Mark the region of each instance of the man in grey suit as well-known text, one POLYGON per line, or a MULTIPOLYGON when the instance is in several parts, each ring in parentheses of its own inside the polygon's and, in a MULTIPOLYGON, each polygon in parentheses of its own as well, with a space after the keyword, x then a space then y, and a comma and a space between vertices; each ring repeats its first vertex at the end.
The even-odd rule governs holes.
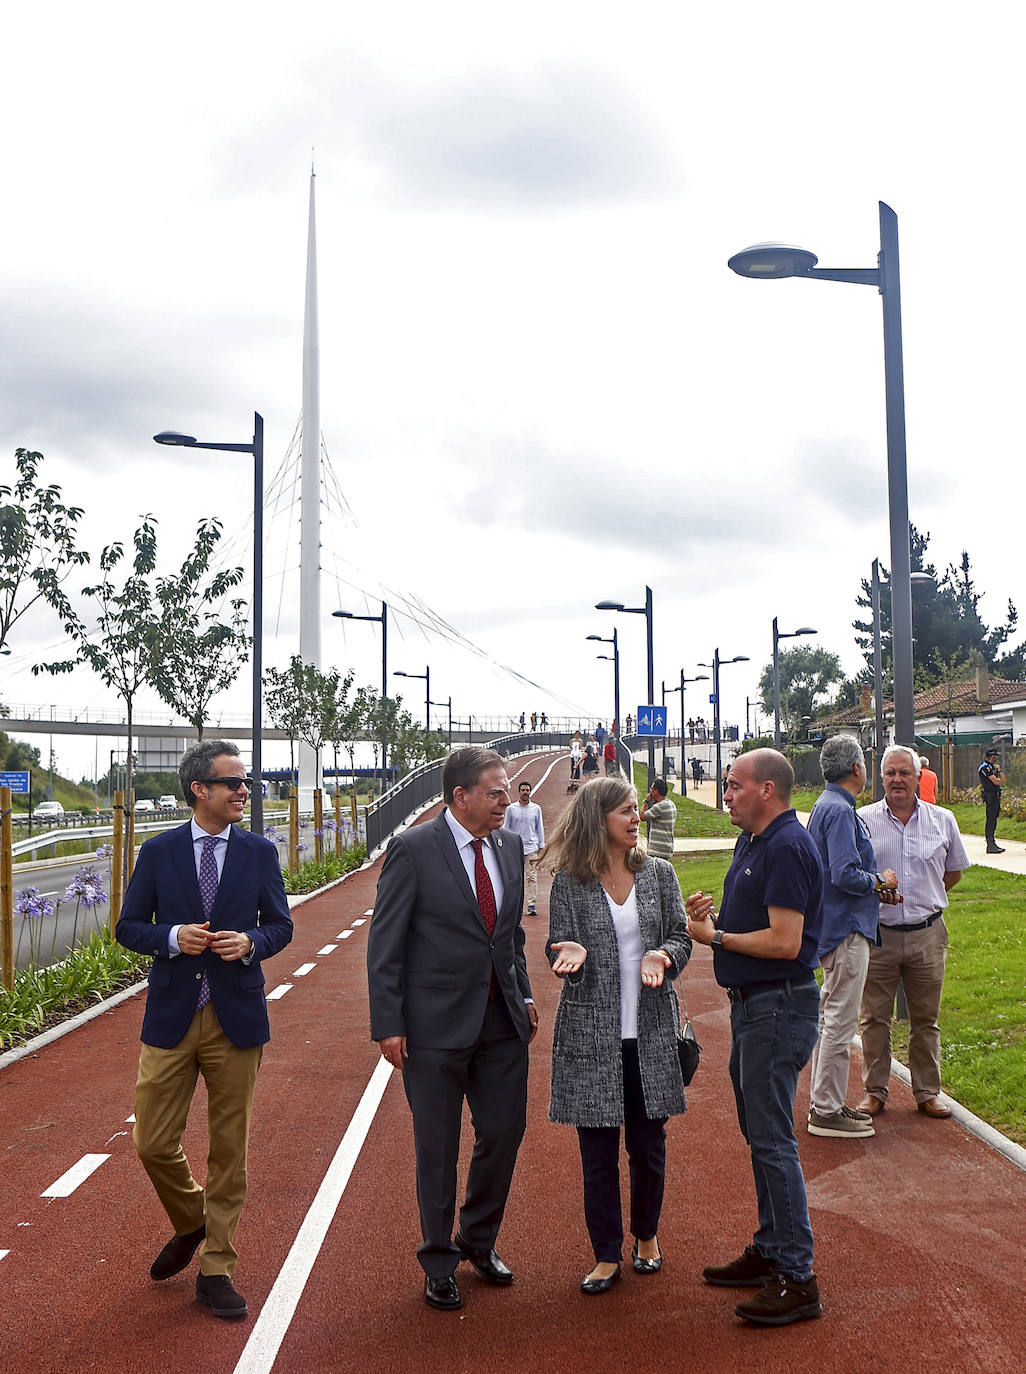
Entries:
POLYGON ((386 1060, 401 1072, 413 1117, 418 1198, 423 1239, 417 1255, 425 1273, 425 1301, 447 1311, 463 1306, 454 1271, 464 1257, 487 1282, 507 1286, 514 1278, 494 1249, 526 1120, 528 1046, 539 1025, 526 968, 522 925, 524 857, 521 839, 502 825, 511 798, 504 762, 495 752, 470 746, 451 753, 443 769, 444 810, 434 821, 407 831, 390 842, 379 880, 368 944, 368 973, 372 1037, 386 1060), (453 1237, 460 1130, 464 1098, 471 1108, 476 1136, 459 1228, 453 1237))

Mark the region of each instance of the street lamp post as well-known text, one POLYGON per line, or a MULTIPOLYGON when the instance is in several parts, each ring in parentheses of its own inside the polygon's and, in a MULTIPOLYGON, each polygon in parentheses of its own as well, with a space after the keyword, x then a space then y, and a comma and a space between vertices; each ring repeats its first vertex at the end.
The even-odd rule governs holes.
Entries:
POLYGON ((682 795, 687 797, 687 773, 685 753, 685 692, 686 684, 695 682, 708 680, 708 675, 702 674, 692 678, 685 677, 683 669, 680 669, 680 685, 669 689, 672 692, 680 692, 681 720, 680 734, 681 738, 681 763, 680 778, 682 795))
POLYGON ((877 286, 882 299, 883 320, 891 564, 895 729, 898 740, 913 740, 912 617, 904 394, 897 215, 882 201, 879 205, 880 247, 876 269, 833 269, 817 267, 818 257, 807 250, 783 244, 758 244, 733 256, 727 265, 742 276, 769 279, 795 276, 877 286))
POLYGON ((425 728, 430 730, 430 669, 427 665, 424 673, 410 673, 398 670, 394 671, 393 675, 407 678, 425 680, 426 686, 425 728))
MULTIPOLYGON (((871 598, 873 627, 875 732, 873 793, 875 798, 879 796, 881 791, 880 758, 884 745, 882 650, 881 610, 880 601, 882 580, 880 574, 879 559, 873 559, 871 571, 871 598)), ((909 583, 934 583, 935 579, 930 574, 918 571, 909 573, 909 583)), ((906 742, 911 746, 914 740, 914 714, 913 710, 913 725, 906 742)), ((904 737, 897 734, 897 728, 895 724, 895 740, 900 743, 904 737)))
POLYGON ((779 750, 782 742, 782 733, 780 727, 780 695, 779 672, 779 640, 783 638, 796 637, 818 633, 814 628, 802 627, 793 632, 780 632, 778 628, 778 620, 775 616, 772 623, 773 637, 773 691, 774 713, 774 747, 779 750))
POLYGON ((254 435, 250 444, 198 442, 195 437, 178 432, 166 431, 153 435, 155 442, 165 445, 229 452, 250 453, 253 457, 254 480, 253 515, 253 574, 252 770, 254 785, 250 800, 250 824, 253 834, 263 834, 262 733, 263 532, 264 489, 263 484, 264 442, 264 422, 260 413, 254 413, 254 435))
POLYGON ((428 705, 442 706, 446 706, 448 710, 448 746, 451 752, 452 746, 452 699, 450 695, 446 701, 430 701, 428 705))
POLYGON ((716 647, 712 664, 701 663, 697 666, 713 668, 713 678, 714 733, 715 747, 716 789, 716 808, 722 809, 723 792, 721 747, 719 674, 721 666, 738 662, 749 661, 748 656, 736 656, 730 659, 721 659, 718 647, 716 647))
MULTIPOLYGON (((654 705, 654 665, 653 642, 653 601, 651 587, 645 586, 645 605, 641 607, 628 607, 621 602, 606 600, 596 603, 595 609, 634 614, 643 614, 646 618, 647 662, 647 704, 654 705)), ((650 736, 648 742, 648 789, 650 790, 656 775, 655 768, 655 738, 650 736)))
POLYGON ((597 658, 611 659, 614 664, 614 713, 613 720, 615 724, 617 733, 623 728, 620 716, 620 673, 617 631, 614 625, 612 636, 607 638, 593 633, 587 636, 587 640, 611 644, 613 648, 613 655, 597 655, 597 658))
MULTIPOLYGON (((382 628, 382 701, 388 700, 387 643, 387 603, 382 599, 381 615, 361 615, 341 610, 332 612, 333 618, 349 619, 381 623, 382 628)), ((386 756, 387 740, 383 733, 381 744, 381 771, 382 793, 387 789, 387 761, 386 756)))

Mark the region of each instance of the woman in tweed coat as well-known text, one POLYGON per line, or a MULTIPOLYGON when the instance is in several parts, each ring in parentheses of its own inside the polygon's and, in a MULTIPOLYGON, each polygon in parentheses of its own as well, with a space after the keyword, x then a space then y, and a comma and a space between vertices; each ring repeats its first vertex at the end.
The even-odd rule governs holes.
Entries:
POLYGON ((691 946, 678 879, 667 860, 648 858, 640 835, 637 793, 622 777, 589 780, 570 802, 544 854, 555 871, 550 897, 549 961, 563 985, 554 1030, 549 1120, 577 1126, 584 1174, 585 1219, 597 1263, 580 1286, 588 1295, 606 1292, 619 1277, 623 1235, 619 1177, 620 1129, 622 1125, 630 1166, 631 1230, 635 1236, 632 1266, 639 1275, 657 1273, 663 1261, 657 1237, 665 1168, 665 1120, 687 1110, 675 1040, 680 1015, 672 983, 690 959, 691 946))

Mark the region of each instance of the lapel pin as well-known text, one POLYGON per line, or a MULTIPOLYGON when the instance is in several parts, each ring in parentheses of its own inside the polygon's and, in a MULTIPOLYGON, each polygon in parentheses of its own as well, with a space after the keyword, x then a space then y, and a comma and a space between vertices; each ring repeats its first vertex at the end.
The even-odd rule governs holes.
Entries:
POLYGON ((501 848, 502 846, 502 841, 500 837, 496 837, 496 842, 498 847, 501 848))

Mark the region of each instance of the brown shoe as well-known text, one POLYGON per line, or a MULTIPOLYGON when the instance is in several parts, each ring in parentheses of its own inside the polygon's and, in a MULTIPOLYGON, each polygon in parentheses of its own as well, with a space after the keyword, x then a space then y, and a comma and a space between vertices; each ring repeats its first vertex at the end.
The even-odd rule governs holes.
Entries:
POLYGON ((799 1284, 794 1280, 779 1274, 751 1298, 739 1303, 735 1308, 735 1313, 747 1321, 763 1325, 782 1325, 820 1316, 822 1309, 816 1277, 812 1275, 805 1283, 799 1284))
POLYGON ((936 1095, 918 1103, 918 1111, 930 1117, 938 1119, 948 1118, 952 1115, 950 1109, 942 1103, 936 1095))
POLYGON ((777 1277, 777 1268, 775 1262, 762 1255, 754 1245, 749 1245, 740 1257, 723 1266, 706 1266, 703 1271, 703 1277, 706 1283, 716 1286, 733 1287, 757 1287, 777 1277))
POLYGON ((867 1093, 859 1104, 858 1111, 872 1117, 876 1116, 884 1111, 886 1104, 885 1100, 871 1093, 867 1093))

